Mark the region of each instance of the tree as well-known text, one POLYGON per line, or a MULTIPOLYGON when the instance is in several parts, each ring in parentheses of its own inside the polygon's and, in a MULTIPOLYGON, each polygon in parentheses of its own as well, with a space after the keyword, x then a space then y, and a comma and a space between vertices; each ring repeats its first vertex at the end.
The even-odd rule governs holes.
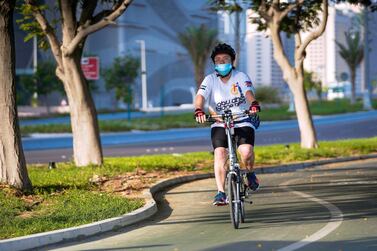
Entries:
POLYGON ((106 89, 109 90, 114 89, 116 98, 118 101, 121 100, 129 105, 132 101, 132 89, 131 87, 135 80, 138 75, 138 70, 140 66, 138 59, 130 56, 126 56, 120 57, 115 58, 114 62, 110 68, 104 70, 103 73, 106 85, 106 89))
POLYGON ((308 91, 315 90, 319 100, 323 99, 322 98, 322 84, 320 80, 318 80, 318 81, 314 79, 314 73, 312 72, 304 71, 304 85, 306 90, 308 91))
POLYGON ((351 104, 354 104, 356 101, 356 70, 359 65, 363 59, 364 55, 364 50, 363 43, 360 38, 360 33, 358 32, 353 33, 345 32, 346 44, 343 44, 337 41, 335 41, 339 48, 339 53, 340 55, 348 65, 350 71, 351 83, 351 104))
POLYGON ((57 1, 60 17, 50 20, 46 14, 48 7, 34 0, 24 0, 25 4, 20 8, 24 18, 20 27, 30 33, 26 39, 38 35, 45 39, 39 39, 41 47, 48 43, 57 64, 56 75, 63 83, 68 100, 70 108, 71 123, 73 136, 73 145, 74 161, 77 166, 85 166, 90 164, 101 165, 103 161, 102 150, 100 141, 97 114, 89 88, 80 66, 81 59, 86 39, 91 34, 113 23, 128 7, 131 4, 132 0, 59 0, 57 1), (103 7, 107 6, 112 6, 108 9, 103 7), (54 27, 59 23, 60 27, 54 27), (104 5, 98 6, 99 3, 104 5), (56 34, 61 31, 60 35, 56 34))
POLYGON ((198 27, 188 27, 184 33, 180 33, 178 36, 181 43, 186 49, 188 52, 194 65, 195 77, 195 81, 198 89, 205 76, 205 71, 206 65, 212 49, 218 41, 217 38, 217 31, 212 29, 208 29, 205 25, 202 25, 198 27))
MULTIPOLYGON (((25 89, 31 93, 36 93, 41 96, 47 99, 48 94, 52 93, 54 91, 58 91, 64 94, 64 90, 60 79, 56 76, 55 72, 56 66, 53 62, 46 61, 39 63, 36 70, 34 74, 30 75, 22 75, 20 78, 20 83, 25 89)), ((49 105, 46 99, 45 105, 47 106, 47 110, 49 113, 49 105)))
MULTIPOLYGON (((311 42, 321 36, 326 27, 328 12, 328 0, 307 0, 285 1, 273 0, 269 1, 265 0, 259 0, 257 1, 245 1, 250 3, 250 7, 253 11, 254 15, 251 16, 251 22, 258 25, 258 31, 268 30, 273 44, 274 52, 274 58, 281 69, 283 73, 283 77, 293 94, 300 132, 301 142, 301 147, 306 148, 310 148, 317 147, 317 139, 315 131, 304 85, 304 71, 303 64, 306 54, 305 50, 311 42), (281 32, 285 32, 295 38, 294 64, 291 64, 283 48, 281 37, 281 32), (303 37, 303 32, 307 32, 307 36, 303 37)), ((347 2, 371 5, 371 1, 358 1, 355 0, 347 2)), ((217 0, 217 4, 225 6, 229 5, 228 1, 222 0, 217 0)), ((335 2, 343 2, 339 0, 335 2)))
POLYGON ((224 11, 228 13, 229 15, 234 14, 235 14, 235 21, 234 25, 235 37, 234 39, 236 55, 235 66, 238 66, 240 57, 241 45, 241 36, 240 32, 241 16, 243 9, 241 5, 240 1, 234 0, 225 2, 225 0, 223 1, 213 0, 209 0, 208 2, 211 7, 210 10, 215 11, 224 11))
POLYGON ((15 48, 14 41, 13 18, 15 0, 0 0, 0 87, 0 101, 1 113, 0 126, 1 130, 0 135, 0 182, 4 182, 17 188, 25 190, 31 189, 31 182, 28 176, 25 159, 22 147, 20 132, 17 114, 15 76, 15 48))

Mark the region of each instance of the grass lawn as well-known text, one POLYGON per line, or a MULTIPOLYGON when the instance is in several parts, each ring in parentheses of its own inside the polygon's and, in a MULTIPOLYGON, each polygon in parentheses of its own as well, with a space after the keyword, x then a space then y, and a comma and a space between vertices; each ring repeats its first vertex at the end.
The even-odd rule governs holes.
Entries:
MULTIPOLYGON (((135 130, 160 130, 172 128, 181 128, 196 127, 199 125, 194 121, 192 113, 183 113, 176 115, 166 115, 162 117, 152 118, 142 118, 132 119, 131 121, 125 120, 113 120, 99 121, 99 125, 101 132, 115 132, 135 130)), ((344 99, 345 100, 324 101, 320 102, 316 101, 310 103, 311 110, 313 115, 325 115, 359 111, 363 110, 361 101, 351 106, 348 100, 344 99)), ((22 126, 21 129, 22 134, 25 135, 32 133, 48 133, 71 132, 71 128, 69 124, 48 124, 44 125, 22 126)), ((296 118, 296 114, 288 111, 288 106, 284 105, 282 107, 276 108, 264 108, 260 114, 261 121, 266 121, 287 120, 296 118)), ((377 100, 374 100, 373 106, 377 109, 377 100)))
MULTIPOLYGON (((121 215, 141 207, 144 203, 138 192, 148 187, 160 179, 185 174, 191 174, 199 172, 212 172, 213 155, 207 151, 197 153, 156 155, 132 157, 105 158, 105 164, 101 167, 90 166, 79 168, 70 163, 58 163, 56 169, 49 170, 46 165, 31 165, 27 167, 34 189, 28 194, 23 194, 5 185, 0 185, 0 239, 4 239, 79 225, 121 215)), ((256 167, 261 166, 327 158, 375 153, 377 152, 377 137, 365 139, 345 140, 329 142, 319 142, 320 147, 316 149, 301 149, 298 144, 291 144, 288 149, 283 145, 262 146, 256 147, 256 167)))

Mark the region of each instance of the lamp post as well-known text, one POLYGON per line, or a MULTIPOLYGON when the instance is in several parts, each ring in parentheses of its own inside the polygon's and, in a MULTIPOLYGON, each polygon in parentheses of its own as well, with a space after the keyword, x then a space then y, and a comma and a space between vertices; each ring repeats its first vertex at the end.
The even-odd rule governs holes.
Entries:
POLYGON ((140 43, 141 55, 141 73, 142 91, 142 110, 146 111, 147 109, 147 82, 146 63, 145 42, 144 40, 143 40, 136 40, 137 43, 140 43))
POLYGON ((363 104, 363 108, 366 110, 370 110, 372 109, 370 95, 370 88, 369 67, 369 48, 368 19, 368 7, 364 7, 364 81, 363 104))
MULTIPOLYGON (((33 73, 35 77, 35 75, 37 71, 38 61, 38 42, 36 34, 33 38, 33 73)), ((32 99, 32 105, 33 107, 37 107, 38 105, 38 93, 36 90, 33 94, 32 99)), ((35 85, 37 91, 37 84, 35 81, 35 85)))

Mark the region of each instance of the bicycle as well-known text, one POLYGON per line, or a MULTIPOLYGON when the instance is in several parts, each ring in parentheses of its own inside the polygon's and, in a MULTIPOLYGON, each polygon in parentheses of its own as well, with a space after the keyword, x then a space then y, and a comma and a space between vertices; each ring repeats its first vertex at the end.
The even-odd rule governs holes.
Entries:
MULTIPOLYGON (((229 165, 229 169, 227 175, 227 179, 228 201, 230 205, 230 214, 232 223, 235 229, 238 229, 240 223, 244 223, 245 219, 245 213, 244 204, 247 198, 249 197, 248 188, 245 182, 246 177, 246 173, 241 170, 240 167, 237 156, 236 151, 237 148, 234 136, 234 124, 236 119, 244 117, 248 117, 254 119, 258 123, 257 128, 259 125, 259 118, 257 114, 249 114, 249 111, 245 111, 241 113, 232 114, 231 110, 225 110, 223 115, 207 115, 206 117, 208 122, 220 122, 216 119, 221 119, 224 125, 228 143, 229 165)), ((251 199, 249 202, 252 203, 251 199)))

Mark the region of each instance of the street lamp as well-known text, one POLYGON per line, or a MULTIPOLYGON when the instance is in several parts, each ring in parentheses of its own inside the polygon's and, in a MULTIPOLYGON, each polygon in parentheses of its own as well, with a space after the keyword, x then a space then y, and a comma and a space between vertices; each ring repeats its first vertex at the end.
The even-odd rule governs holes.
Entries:
POLYGON ((372 110, 371 100, 370 93, 370 86, 369 80, 370 82, 369 73, 369 48, 368 19, 368 7, 364 7, 364 81, 363 104, 363 108, 366 110, 372 110))
POLYGON ((146 111, 147 109, 147 82, 146 63, 145 42, 144 40, 143 40, 136 40, 137 43, 140 43, 141 55, 141 73, 142 91, 142 110, 146 111))

